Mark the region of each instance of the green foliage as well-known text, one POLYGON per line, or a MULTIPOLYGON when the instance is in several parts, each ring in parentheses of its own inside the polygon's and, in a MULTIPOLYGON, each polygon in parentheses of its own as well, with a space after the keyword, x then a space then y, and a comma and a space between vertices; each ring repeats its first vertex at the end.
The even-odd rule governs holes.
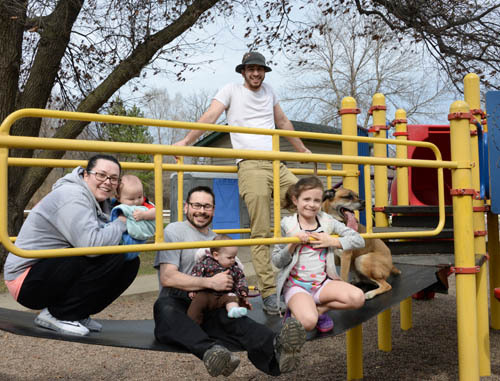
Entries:
MULTIPOLYGON (((148 126, 100 123, 97 128, 97 135, 100 140, 119 142, 142 143, 151 144, 154 142, 148 126)), ((122 99, 118 97, 113 100, 107 110, 108 114, 117 116, 140 117, 144 116, 143 112, 135 105, 127 109, 122 99)), ((126 171, 129 173, 137 175, 143 183, 144 187, 145 195, 152 196, 154 192, 154 175, 153 171, 126 171)), ((122 162, 142 162, 149 163, 153 161, 152 155, 146 154, 120 153, 115 156, 122 162)))

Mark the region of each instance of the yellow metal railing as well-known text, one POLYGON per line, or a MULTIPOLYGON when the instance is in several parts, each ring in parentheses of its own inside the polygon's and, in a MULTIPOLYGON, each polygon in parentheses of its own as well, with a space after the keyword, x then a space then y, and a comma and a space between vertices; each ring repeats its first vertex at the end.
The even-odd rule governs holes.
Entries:
MULTIPOLYGON (((6 249, 19 256, 37 258, 70 255, 86 255, 91 250, 93 254, 101 254, 122 253, 132 251, 144 251, 227 246, 228 241, 218 241, 170 243, 164 243, 161 229, 155 236, 155 243, 138 245, 70 248, 47 250, 24 250, 13 245, 7 233, 7 173, 9 165, 23 166, 72 167, 79 165, 86 165, 86 161, 8 158, 8 148, 20 148, 50 150, 149 154, 154 155, 154 163, 123 163, 123 169, 155 170, 155 193, 157 204, 157 226, 162 226, 162 209, 157 202, 162 199, 163 189, 161 179, 163 171, 176 171, 180 182, 184 171, 236 173, 236 166, 196 165, 185 165, 182 160, 176 164, 166 164, 161 161, 163 156, 183 156, 269 160, 275 165, 282 161, 326 163, 328 169, 316 171, 318 175, 346 175, 343 171, 330 170, 332 164, 346 163, 364 165, 366 170, 370 165, 408 167, 406 166, 433 168, 438 169, 439 221, 437 228, 431 231, 380 233, 368 232, 362 235, 367 238, 400 238, 433 236, 439 234, 444 224, 444 201, 443 168, 454 169, 459 168, 463 163, 443 160, 438 148, 434 144, 426 142, 402 141, 320 133, 277 130, 266 130, 254 128, 158 120, 141 118, 37 109, 22 109, 10 114, 0 125, 0 240, 6 249), (165 145, 31 137, 9 136, 9 129, 15 121, 28 117, 50 118, 132 125, 144 125, 162 127, 257 134, 273 136, 273 151, 239 150, 223 148, 170 146, 165 145), (431 149, 437 160, 424 160, 296 153, 279 151, 279 140, 280 136, 332 141, 345 141, 371 143, 411 145, 431 149)), ((263 245, 298 242, 298 238, 288 237, 280 237, 280 228, 279 187, 277 181, 280 172, 274 169, 275 186, 274 208, 275 212, 274 237, 262 239, 246 239, 232 240, 231 245, 238 246, 263 245)), ((182 209, 182 183, 179 184, 179 213, 182 209)), ((313 170, 297 169, 293 171, 299 174, 312 174, 313 170)), ((242 230, 235 229, 229 231, 238 232, 242 230)), ((369 209, 367 215, 372 215, 369 209)))

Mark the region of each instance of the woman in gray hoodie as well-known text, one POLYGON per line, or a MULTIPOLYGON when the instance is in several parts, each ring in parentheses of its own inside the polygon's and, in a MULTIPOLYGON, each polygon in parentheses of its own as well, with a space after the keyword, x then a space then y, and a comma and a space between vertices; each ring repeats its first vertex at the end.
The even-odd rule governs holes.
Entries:
MULTIPOLYGON (((102 325, 89 317, 101 311, 115 300, 133 282, 139 267, 139 257, 132 261, 125 261, 124 254, 112 255, 92 255, 90 248, 88 256, 83 256, 52 258, 23 258, 9 252, 4 268, 4 278, 11 295, 22 305, 31 309, 42 310, 35 320, 36 325, 66 334, 83 336, 92 331, 101 331, 102 325)), ((109 223, 110 199, 114 195, 120 180, 121 168, 119 162, 111 155, 96 155, 89 159, 87 168, 78 167, 55 183, 51 192, 35 206, 22 226, 15 244, 24 250, 34 250, 118 245, 126 228, 125 218, 121 217, 109 223)))

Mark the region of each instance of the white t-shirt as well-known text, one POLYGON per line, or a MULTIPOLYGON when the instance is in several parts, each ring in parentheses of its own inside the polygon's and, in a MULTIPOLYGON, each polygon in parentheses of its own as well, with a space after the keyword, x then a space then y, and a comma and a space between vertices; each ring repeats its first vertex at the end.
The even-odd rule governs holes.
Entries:
MULTIPOLYGON (((263 83, 258 91, 252 91, 248 89, 242 84, 232 83, 224 86, 213 98, 225 105, 228 125, 247 127, 270 129, 275 129, 274 112, 274 106, 279 103, 277 97, 271 86, 263 83)), ((237 133, 230 133, 233 149, 266 150, 272 150, 272 136, 237 133)))

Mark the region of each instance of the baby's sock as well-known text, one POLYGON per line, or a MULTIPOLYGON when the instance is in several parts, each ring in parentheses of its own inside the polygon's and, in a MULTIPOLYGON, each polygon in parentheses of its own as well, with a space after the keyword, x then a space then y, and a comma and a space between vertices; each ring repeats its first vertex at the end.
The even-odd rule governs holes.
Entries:
POLYGON ((228 317, 231 318, 239 318, 247 315, 247 308, 243 307, 232 307, 228 312, 228 317))

